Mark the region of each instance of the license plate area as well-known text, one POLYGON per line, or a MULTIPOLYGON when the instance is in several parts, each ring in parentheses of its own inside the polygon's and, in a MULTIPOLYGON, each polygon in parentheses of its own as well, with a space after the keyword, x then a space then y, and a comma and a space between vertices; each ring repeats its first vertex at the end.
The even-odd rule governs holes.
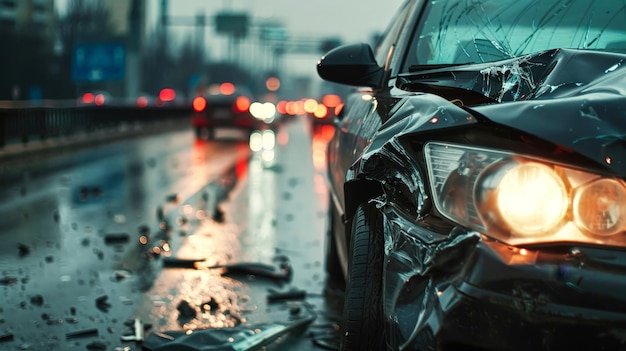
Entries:
POLYGON ((231 118, 232 114, 230 109, 226 108, 216 108, 213 112, 213 118, 218 119, 227 119, 231 118))

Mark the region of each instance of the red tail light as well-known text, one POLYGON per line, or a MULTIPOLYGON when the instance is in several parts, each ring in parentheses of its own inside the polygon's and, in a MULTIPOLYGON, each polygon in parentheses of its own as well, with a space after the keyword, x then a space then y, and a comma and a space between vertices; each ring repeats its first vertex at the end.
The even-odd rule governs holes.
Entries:
POLYGON ((165 88, 160 91, 159 96, 160 99, 165 102, 173 101, 175 99, 176 95, 176 93, 174 89, 169 88, 165 88))
POLYGON ((201 96, 199 96, 195 98, 194 99, 192 103, 192 104, 194 111, 199 112, 203 112, 206 107, 207 103, 205 98, 201 96))
POLYGON ((94 94, 92 93, 85 93, 82 98, 83 103, 86 104, 90 104, 94 102, 94 94))
POLYGON ((234 107, 237 112, 247 112, 250 106, 250 99, 245 96, 240 96, 236 99, 234 107))
POLYGON ((105 102, 105 96, 102 94, 97 94, 94 98, 94 103, 99 106, 102 106, 105 102))

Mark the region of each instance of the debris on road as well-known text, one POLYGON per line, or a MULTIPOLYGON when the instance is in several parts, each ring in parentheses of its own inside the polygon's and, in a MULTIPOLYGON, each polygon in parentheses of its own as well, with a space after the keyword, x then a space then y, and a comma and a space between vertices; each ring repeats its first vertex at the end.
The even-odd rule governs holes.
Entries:
POLYGON ((66 339, 73 339, 77 338, 86 337, 98 336, 98 329, 94 328, 89 328, 91 329, 86 329, 72 332, 66 333, 66 339))
POLYGON ((110 310, 111 305, 108 301, 108 296, 106 295, 99 297, 96 300, 96 307, 103 312, 108 312, 109 308, 110 310))
POLYGON ((180 325, 184 325, 184 324, 189 322, 194 319, 197 315, 197 311, 195 307, 191 305, 188 301, 184 300, 183 300, 177 305, 177 310, 179 313, 178 321, 180 325))
POLYGON ((166 197, 166 202, 173 203, 178 203, 179 199, 177 194, 171 194, 167 196, 166 197))
POLYGON ((297 289, 292 289, 288 291, 284 292, 279 292, 270 288, 270 294, 267 295, 267 299, 270 303, 279 301, 290 300, 300 300, 306 298, 306 291, 297 289))
POLYGON ((133 341, 140 342, 144 340, 145 329, 145 325, 139 318, 135 318, 137 319, 134 319, 133 328, 133 334, 129 335, 125 335, 121 337, 122 342, 123 341, 133 341))
POLYGON ((2 278, 0 278, 0 285, 12 285, 16 283, 17 283, 18 279, 16 277, 10 276, 6 276, 2 278))
POLYGON ((201 264, 207 260, 203 259, 184 259, 168 257, 163 257, 163 267, 168 268, 182 268, 199 269, 201 264))
POLYGON ((18 243, 18 245, 19 257, 23 257, 28 255, 30 252, 30 247, 22 243, 18 243))
POLYGON ((44 300, 43 296, 38 294, 31 297, 30 296, 30 301, 32 305, 38 306, 42 306, 44 302, 44 300))
POLYGON ((14 335, 11 333, 3 333, 5 334, 0 334, 0 342, 6 342, 14 340, 14 335))
POLYGON ((130 236, 126 233, 108 233, 110 234, 105 234, 104 240, 106 245, 107 244, 109 245, 113 244, 127 243, 130 239, 130 236))
POLYGON ((278 322, 253 324, 245 326, 191 330, 156 332, 150 334, 142 344, 142 348, 149 351, 156 351, 195 350, 202 351, 206 350, 219 351, 237 351, 256 350, 269 345, 282 336, 301 327, 308 325, 316 319, 316 314, 308 308, 310 313, 299 319, 283 323, 278 322))
POLYGON ((278 268, 273 265, 261 263, 245 263, 247 262, 220 265, 206 266, 202 265, 207 261, 204 259, 184 259, 168 257, 163 257, 163 267, 170 268, 212 269, 223 269, 224 271, 221 275, 251 275, 251 276, 268 278, 280 281, 290 281, 293 275, 292 268, 287 262, 281 262, 278 268))

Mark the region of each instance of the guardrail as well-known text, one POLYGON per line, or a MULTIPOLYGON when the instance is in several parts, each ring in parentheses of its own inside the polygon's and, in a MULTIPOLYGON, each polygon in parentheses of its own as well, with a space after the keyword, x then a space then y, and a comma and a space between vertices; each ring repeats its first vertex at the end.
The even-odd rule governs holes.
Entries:
POLYGON ((132 105, 92 105, 76 106, 75 101, 46 101, 34 104, 29 102, 14 102, 0 102, 0 148, 7 145, 20 143, 25 144, 37 140, 42 141, 54 138, 65 137, 81 134, 87 134, 111 129, 116 130, 144 126, 167 120, 177 119, 190 120, 192 113, 191 103, 187 104, 180 103, 161 106, 152 106, 140 107, 132 105))

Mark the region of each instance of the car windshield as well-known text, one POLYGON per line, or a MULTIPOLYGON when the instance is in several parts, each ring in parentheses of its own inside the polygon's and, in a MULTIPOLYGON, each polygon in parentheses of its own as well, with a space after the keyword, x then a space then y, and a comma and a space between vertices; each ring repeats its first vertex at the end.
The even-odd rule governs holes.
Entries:
POLYGON ((426 65, 452 65, 491 62, 546 50, 560 48, 599 50, 617 52, 626 52, 626 5, 623 0, 564 0, 556 1, 484 0, 462 0, 456 1, 434 0, 427 3, 411 47, 410 57, 407 57, 404 72, 422 69, 426 65))

